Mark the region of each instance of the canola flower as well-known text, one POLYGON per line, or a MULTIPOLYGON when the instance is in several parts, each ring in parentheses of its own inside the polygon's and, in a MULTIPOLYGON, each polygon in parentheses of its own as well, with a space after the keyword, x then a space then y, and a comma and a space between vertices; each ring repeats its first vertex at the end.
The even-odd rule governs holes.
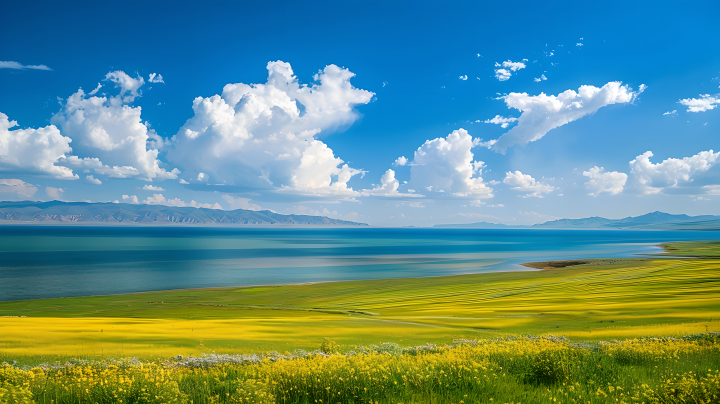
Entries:
POLYGON ((60 364, 23 368, 5 363, 0 368, 0 403, 341 403, 563 403, 720 403, 720 334, 708 333, 676 339, 641 339, 596 343, 574 343, 563 337, 510 337, 487 340, 457 340, 447 345, 426 345, 404 348, 392 343, 358 347, 343 354, 336 353, 337 346, 324 341, 322 350, 243 355, 207 355, 199 357, 173 357, 161 362, 145 362, 133 359, 95 361, 73 360, 60 364))

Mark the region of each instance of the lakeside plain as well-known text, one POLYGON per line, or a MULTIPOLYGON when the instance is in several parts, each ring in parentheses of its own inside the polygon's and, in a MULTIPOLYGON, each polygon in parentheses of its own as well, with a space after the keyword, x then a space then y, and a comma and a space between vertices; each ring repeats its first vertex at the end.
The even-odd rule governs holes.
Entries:
POLYGON ((665 243, 665 253, 639 258, 582 259, 526 263, 537 271, 493 273, 425 278, 338 282, 277 286, 183 290, 106 296, 0 302, 0 380, 0 403, 26 404, 115 403, 304 403, 419 403, 663 403, 716 403, 720 401, 720 289, 720 241, 665 243))
POLYGON ((106 296, 0 302, 0 358, 95 357, 198 355, 205 353, 239 353, 304 349, 316 349, 324 337, 333 340, 344 350, 357 345, 393 342, 403 346, 448 342, 458 338, 473 339, 515 334, 559 334, 575 340, 604 340, 645 336, 675 336, 720 330, 720 242, 706 242, 664 244, 668 257, 656 255, 645 258, 584 260, 567 263, 547 262, 528 265, 548 269, 424 278, 374 280, 274 286, 183 290, 106 296))

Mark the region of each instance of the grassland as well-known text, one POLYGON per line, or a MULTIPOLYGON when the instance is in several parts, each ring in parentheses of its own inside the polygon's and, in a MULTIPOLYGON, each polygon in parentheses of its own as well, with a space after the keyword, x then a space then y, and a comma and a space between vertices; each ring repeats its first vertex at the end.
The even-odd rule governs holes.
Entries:
POLYGON ((663 255, 700 258, 720 258, 720 241, 696 241, 694 242, 676 242, 663 244, 662 246, 665 252, 658 255, 663 255))
POLYGON ((74 361, 56 367, 45 365, 26 370, 0 364, 0 402, 7 403, 284 403, 628 403, 717 403, 720 398, 720 342, 715 334, 702 334, 678 340, 636 340, 590 345, 573 344, 561 338, 517 338, 458 342, 449 346, 425 346, 402 349, 393 344, 371 347, 360 347, 345 354, 297 352, 293 355, 173 358, 161 363, 143 363, 135 360, 115 361, 74 361))
POLYGON ((425 278, 343 282, 296 285, 155 292, 124 295, 40 300, 0 303, 0 324, 0 358, 25 358, 57 356, 104 357, 114 356, 165 357, 172 355, 196 355, 209 352, 242 353, 275 350, 316 349, 323 337, 334 340, 345 350, 359 344, 397 343, 405 346, 448 342, 458 338, 488 338, 511 334, 561 334, 576 340, 594 340, 643 336, 675 336, 720 330, 720 243, 677 243, 664 248, 683 256, 701 256, 706 258, 659 258, 539 263, 527 264, 547 270, 425 278))
POLYGON ((555 403, 720 403, 720 243, 678 243, 664 246, 667 254, 684 258, 661 257, 537 262, 525 264, 536 271, 426 278, 176 291, 0 303, 0 360, 14 364, 0 364, 0 403, 555 403))

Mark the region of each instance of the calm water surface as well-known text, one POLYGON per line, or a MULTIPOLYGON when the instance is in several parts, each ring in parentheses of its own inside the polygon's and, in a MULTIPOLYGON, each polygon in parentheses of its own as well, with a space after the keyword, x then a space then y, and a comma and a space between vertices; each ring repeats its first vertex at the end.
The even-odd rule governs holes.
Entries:
POLYGON ((518 264, 529 261, 599 257, 629 257, 635 254, 661 252, 655 245, 667 241, 720 239, 720 232, 549 230, 323 228, 241 228, 81 226, 17 226, 1 225, 0 230, 0 301, 111 294, 170 289, 295 283, 347 280, 435 276, 500 271, 529 270, 518 264))

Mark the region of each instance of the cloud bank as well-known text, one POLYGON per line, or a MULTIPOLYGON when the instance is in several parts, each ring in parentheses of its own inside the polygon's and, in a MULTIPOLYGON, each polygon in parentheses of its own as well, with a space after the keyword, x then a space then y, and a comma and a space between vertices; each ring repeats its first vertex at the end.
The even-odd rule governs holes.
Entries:
POLYGON ((266 83, 249 85, 241 83, 225 85, 222 95, 196 98, 193 103, 194 116, 187 121, 173 138, 168 151, 168 160, 183 166, 191 178, 203 173, 215 183, 224 183, 254 189, 279 189, 284 191, 333 196, 359 196, 346 183, 354 176, 365 172, 348 166, 324 143, 315 137, 345 129, 360 117, 354 106, 369 103, 375 93, 353 87, 350 82, 355 73, 334 65, 327 66, 313 77, 316 83, 311 86, 300 84, 288 62, 276 61, 267 64, 268 78, 266 83))
POLYGON ((70 144, 72 140, 68 137, 62 135, 56 126, 52 125, 36 129, 25 129, 9 130, 17 125, 17 121, 10 121, 7 115, 0 112, 0 171, 7 172, 44 175, 60 179, 75 179, 79 178, 71 169, 56 164, 72 151, 70 144))
POLYGON ((653 164, 650 160, 653 155, 652 151, 647 151, 630 162, 630 180, 629 187, 634 193, 649 194, 657 194, 661 193, 672 194, 698 194, 707 193, 720 179, 719 175, 708 175, 710 170, 716 165, 720 158, 720 152, 714 153, 713 150, 701 152, 693 156, 680 159, 674 158, 669 158, 659 163, 653 164))

